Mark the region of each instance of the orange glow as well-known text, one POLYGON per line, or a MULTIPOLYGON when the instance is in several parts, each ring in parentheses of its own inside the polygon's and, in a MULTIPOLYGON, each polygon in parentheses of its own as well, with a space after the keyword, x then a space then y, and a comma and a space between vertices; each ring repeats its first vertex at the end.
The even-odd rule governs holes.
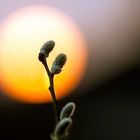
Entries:
POLYGON ((38 103, 51 101, 51 97, 48 88, 49 84, 47 75, 43 66, 38 60, 38 54, 41 47, 47 40, 53 40, 57 43, 53 51, 50 55, 48 61, 50 67, 53 61, 58 54, 62 52, 66 54, 68 58, 67 62, 63 69, 63 72, 55 77, 55 89, 57 94, 57 98, 59 99, 65 96, 73 90, 77 85, 81 79, 84 73, 87 57, 87 53, 85 47, 85 42, 83 37, 77 26, 66 16, 62 13, 55 9, 49 7, 43 6, 30 6, 18 10, 9 15, 2 23, 0 26, 0 78, 1 76, 0 83, 2 91, 12 98, 19 101, 31 103, 38 103))

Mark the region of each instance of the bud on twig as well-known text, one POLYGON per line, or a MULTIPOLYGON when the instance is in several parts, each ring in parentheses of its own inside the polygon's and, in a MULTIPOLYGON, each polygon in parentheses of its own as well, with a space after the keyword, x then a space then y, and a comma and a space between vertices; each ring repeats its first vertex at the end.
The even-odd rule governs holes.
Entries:
POLYGON ((69 129, 72 123, 72 119, 70 118, 65 118, 61 120, 60 120, 56 126, 53 134, 52 137, 62 137, 66 135, 67 135, 69 129))
POLYGON ((58 55, 55 59, 51 68, 51 73, 54 74, 58 74, 62 71, 61 70, 66 62, 67 58, 65 54, 62 53, 58 55))
POLYGON ((72 102, 67 103, 64 107, 63 107, 61 112, 60 115, 60 119, 66 118, 67 117, 71 117, 73 114, 75 110, 75 106, 76 107, 74 103, 72 102))
POLYGON ((49 41, 48 41, 44 44, 40 50, 39 56, 38 57, 40 61, 41 61, 48 57, 50 52, 52 51, 55 45, 55 42, 51 40, 49 41))

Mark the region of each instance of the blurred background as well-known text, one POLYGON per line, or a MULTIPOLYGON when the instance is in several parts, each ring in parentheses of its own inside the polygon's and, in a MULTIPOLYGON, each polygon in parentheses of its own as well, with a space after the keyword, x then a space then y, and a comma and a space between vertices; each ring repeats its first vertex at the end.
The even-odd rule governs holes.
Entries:
MULTIPOLYGON (((140 139, 140 72, 140 15, 140 1, 136 0, 106 0, 102 1, 96 0, 73 0, 69 1, 63 0, 30 0, 26 1, 20 0, 21 1, 13 0, 14 1, 7 0, 3 1, 0 1, 0 23, 9 14, 17 9, 27 6, 34 5, 47 5, 56 8, 67 15, 76 23, 83 34, 86 42, 86 46, 88 53, 88 58, 85 73, 80 83, 72 92, 69 96, 67 96, 60 100, 60 108, 69 101, 74 101, 76 104, 76 111, 73 119, 73 123, 70 134, 68 138, 70 140, 101 140, 105 139, 112 140, 128 140, 132 139, 135 140, 140 139)), ((54 126, 54 115, 52 105, 52 103, 28 104, 21 103, 10 99, 5 94, 1 92, 0 95, 0 140, 13 139, 27 140, 30 139, 50 140, 49 135, 52 131, 54 126)))

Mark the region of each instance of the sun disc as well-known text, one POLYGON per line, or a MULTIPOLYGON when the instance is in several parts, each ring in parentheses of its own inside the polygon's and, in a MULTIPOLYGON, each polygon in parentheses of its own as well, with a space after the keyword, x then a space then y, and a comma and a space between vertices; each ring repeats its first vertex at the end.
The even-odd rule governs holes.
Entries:
POLYGON ((63 69, 63 72, 55 77, 55 89, 57 94, 57 98, 59 99, 65 96, 73 90, 78 84, 82 77, 84 73, 85 68, 87 59, 87 51, 85 47, 85 41, 83 35, 73 21, 67 16, 61 12, 54 8, 49 7, 45 6, 30 6, 19 9, 15 11, 5 18, 3 22, 0 25, 0 77, 1 77, 0 81, 1 89, 5 94, 14 99, 19 101, 31 103, 38 103, 51 101, 51 97, 48 88, 49 84, 47 75, 41 63, 37 59, 40 48, 47 40, 54 40, 56 43, 55 49, 53 51, 50 55, 48 61, 50 67, 54 59, 60 53, 65 53, 69 59, 63 69))

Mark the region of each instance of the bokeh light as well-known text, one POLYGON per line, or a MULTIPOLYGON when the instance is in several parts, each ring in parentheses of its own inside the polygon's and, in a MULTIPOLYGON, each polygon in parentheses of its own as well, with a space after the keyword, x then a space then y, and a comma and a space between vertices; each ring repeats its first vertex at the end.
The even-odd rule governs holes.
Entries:
POLYGON ((44 6, 31 6, 27 7, 21 8, 8 15, 0 25, 0 72, 1 70, 0 77, 1 77, 0 82, 2 91, 7 95, 12 98, 19 101, 31 103, 38 103, 51 101, 51 97, 48 90, 49 82, 44 68, 38 60, 38 54, 41 46, 48 40, 54 40, 56 43, 55 49, 53 51, 50 55, 48 62, 50 66, 57 55, 62 52, 66 54, 68 58, 68 60, 64 68, 63 72, 55 77, 55 89, 57 93, 57 98, 59 99, 65 96, 73 90, 78 84, 82 77, 84 73, 85 68, 87 59, 87 51, 85 47, 85 41, 83 36, 81 32, 73 21, 67 16, 61 12, 56 9, 50 7, 44 6))

